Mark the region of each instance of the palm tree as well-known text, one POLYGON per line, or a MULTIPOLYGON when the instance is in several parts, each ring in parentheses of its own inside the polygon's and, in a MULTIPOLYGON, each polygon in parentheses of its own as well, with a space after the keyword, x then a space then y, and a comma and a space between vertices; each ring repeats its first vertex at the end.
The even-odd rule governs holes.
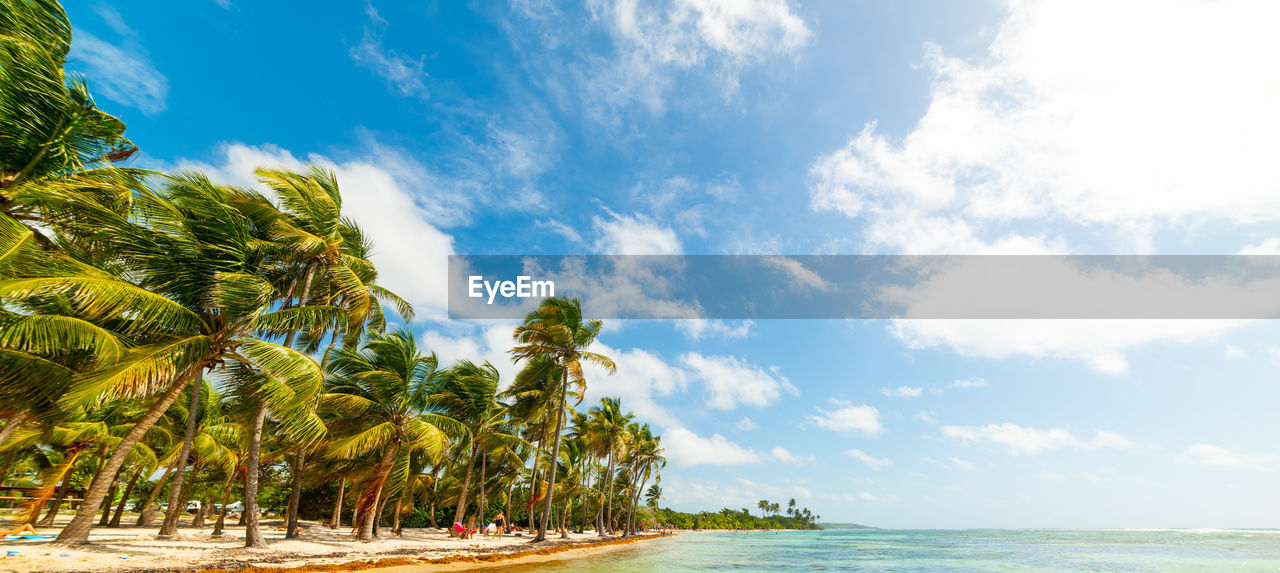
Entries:
POLYGON ((607 530, 611 530, 613 519, 614 473, 617 459, 629 436, 628 429, 634 416, 630 412, 623 414, 620 399, 615 397, 602 398, 599 406, 591 410, 592 428, 599 452, 608 457, 608 462, 606 474, 608 481, 608 489, 604 499, 606 503, 604 521, 605 525, 598 534, 603 537, 607 530))
POLYGON ((400 330, 386 335, 370 334, 362 349, 336 348, 326 362, 326 393, 322 398, 322 406, 337 415, 330 425, 332 435, 337 436, 329 446, 331 456, 342 459, 353 459, 367 455, 377 455, 377 461, 357 505, 353 522, 354 534, 362 541, 372 540, 376 512, 383 499, 401 491, 409 481, 410 455, 420 451, 434 462, 445 453, 449 441, 441 426, 451 430, 462 430, 457 422, 441 415, 430 413, 432 390, 439 374, 435 355, 422 356, 410 330, 400 330))
POLYGON ((764 518, 766 512, 770 510, 771 506, 770 502, 762 499, 757 504, 757 508, 761 510, 761 517, 764 518))
MULTIPOLYGON (((461 446, 469 449, 454 518, 454 522, 461 522, 464 518, 467 500, 477 459, 483 461, 488 458, 488 453, 500 444, 514 446, 523 440, 502 431, 502 425, 506 417, 507 407, 497 401, 499 374, 496 368, 489 362, 479 365, 467 360, 462 360, 444 375, 435 391, 433 399, 440 412, 462 424, 466 429, 461 446)), ((480 493, 480 512, 485 511, 484 494, 484 479, 482 479, 480 493)))
MULTIPOLYGON (((370 247, 358 227, 342 217, 342 199, 335 173, 312 165, 305 174, 282 170, 260 168, 254 171, 262 184, 271 189, 277 201, 251 190, 231 190, 229 199, 254 225, 255 231, 270 244, 281 263, 268 275, 278 290, 285 293, 284 308, 327 309, 326 321, 309 324, 293 323, 285 336, 284 345, 292 349, 300 332, 309 350, 314 352, 327 334, 333 343, 342 337, 350 347, 358 342, 367 322, 371 323, 375 332, 381 332, 385 324, 379 299, 395 304, 405 321, 413 318, 412 307, 398 296, 373 284, 377 272, 366 258, 370 247)), ((258 470, 263 429, 268 410, 267 403, 260 403, 252 419, 246 477, 247 547, 265 546, 257 522, 258 470)), ((309 444, 300 444, 294 455, 294 477, 287 510, 287 539, 297 536, 297 509, 301 488, 301 476, 309 444)))
POLYGON ((629 505, 628 523, 624 534, 635 533, 634 518, 635 514, 643 488, 655 471, 660 472, 661 468, 665 467, 666 459, 662 454, 663 450, 660 444, 660 437, 653 434, 648 425, 644 424, 630 432, 633 442, 629 458, 629 464, 638 482, 634 489, 634 493, 629 505))
MULTIPOLYGON (((556 420, 551 460, 558 460, 569 388, 571 384, 585 392, 586 382, 582 367, 584 362, 597 364, 606 368, 611 374, 617 370, 611 358, 586 350, 599 335, 602 325, 600 320, 583 320, 580 303, 575 299, 551 298, 543 301, 539 307, 527 315, 522 325, 516 328, 514 337, 518 345, 509 351, 518 361, 549 357, 561 370, 558 405, 553 412, 556 420)), ((547 524, 551 513, 558 463, 550 463, 548 486, 542 521, 534 542, 545 541, 547 524)))
POLYGON ((787 509, 787 513, 789 516, 795 514, 795 508, 797 504, 795 498, 790 498, 788 502, 787 509))
POLYGON ((33 222, 34 226, 54 220, 75 217, 80 206, 121 208, 129 202, 130 190, 137 187, 140 171, 115 168, 114 163, 126 160, 138 150, 124 135, 125 123, 97 108, 83 79, 66 77, 64 67, 71 42, 72 28, 63 9, 54 1, 0 0, 0 83, 6 87, 0 94, 0 137, 0 212, 17 220, 33 222))
POLYGON ((649 489, 646 493, 646 505, 654 509, 658 509, 659 503, 662 498, 663 492, 661 486, 657 483, 649 487, 649 489))
POLYGON ((248 221, 226 202, 226 190, 193 173, 169 177, 166 192, 136 191, 131 218, 100 215, 93 240, 106 245, 128 277, 70 275, 0 280, 0 299, 22 299, 47 295, 69 296, 86 320, 108 324, 115 330, 145 335, 145 343, 130 349, 119 361, 79 377, 61 402, 70 408, 94 405, 108 399, 148 400, 149 407, 128 432, 89 487, 78 512, 56 541, 61 545, 86 544, 93 515, 133 447, 187 387, 209 369, 225 364, 230 369, 253 373, 262 393, 295 422, 301 433, 317 434, 324 428, 305 407, 305 398, 320 389, 320 367, 308 356, 258 338, 261 332, 278 332, 299 321, 316 317, 269 312, 277 293, 258 273, 266 262, 259 244, 252 240, 248 221))

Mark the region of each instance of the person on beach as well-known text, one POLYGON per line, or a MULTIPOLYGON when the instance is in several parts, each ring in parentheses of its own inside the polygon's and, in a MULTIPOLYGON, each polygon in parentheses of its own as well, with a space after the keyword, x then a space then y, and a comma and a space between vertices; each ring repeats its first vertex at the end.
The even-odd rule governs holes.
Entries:
POLYGON ((500 510, 493 519, 493 523, 497 529, 496 534, 498 539, 500 540, 505 530, 505 520, 504 515, 500 510))

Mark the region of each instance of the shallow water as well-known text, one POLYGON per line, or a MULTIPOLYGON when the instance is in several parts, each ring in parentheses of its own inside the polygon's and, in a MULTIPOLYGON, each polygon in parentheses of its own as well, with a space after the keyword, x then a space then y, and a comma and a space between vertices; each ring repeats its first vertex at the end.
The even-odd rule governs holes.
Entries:
POLYGON ((626 548, 581 559, 505 568, 509 570, 534 572, 727 571, 785 571, 806 570, 853 571, 1280 571, 1280 530, 831 530, 810 532, 744 533, 693 533, 662 540, 642 542, 626 548))

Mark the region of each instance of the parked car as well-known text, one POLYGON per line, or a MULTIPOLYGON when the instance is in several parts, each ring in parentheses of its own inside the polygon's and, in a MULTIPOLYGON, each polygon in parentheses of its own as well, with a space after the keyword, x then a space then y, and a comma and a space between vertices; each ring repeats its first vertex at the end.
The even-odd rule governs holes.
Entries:
MULTIPOLYGON (((226 506, 227 513, 230 514, 241 513, 244 509, 244 505, 242 501, 237 501, 226 506)), ((220 512, 222 508, 221 504, 214 504, 213 508, 215 512, 220 512)))

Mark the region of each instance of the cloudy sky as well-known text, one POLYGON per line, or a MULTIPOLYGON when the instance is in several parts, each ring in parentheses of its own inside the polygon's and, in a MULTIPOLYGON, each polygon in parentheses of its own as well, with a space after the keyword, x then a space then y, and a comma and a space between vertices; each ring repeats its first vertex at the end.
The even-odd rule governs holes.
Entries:
MULTIPOLYGON (((418 305, 417 332, 443 359, 492 359, 508 378, 511 323, 445 320, 445 257, 449 254, 975 254, 979 253, 1174 254, 1280 253, 1280 74, 1275 2, 993 1, 894 2, 739 0, 345 3, 320 10, 307 3, 189 0, 168 4, 67 2, 75 33, 71 66, 87 75, 101 105, 126 120, 145 167, 202 169, 226 182, 250 185, 253 166, 323 163, 338 171, 348 211, 373 235, 383 282, 418 305)), ((601 338, 601 350, 618 360, 617 376, 591 375, 589 400, 612 394, 661 431, 669 463, 662 476, 668 505, 688 511, 794 499, 827 519, 893 527, 1278 527, 1280 329, 1268 321, 614 321, 601 338)))

